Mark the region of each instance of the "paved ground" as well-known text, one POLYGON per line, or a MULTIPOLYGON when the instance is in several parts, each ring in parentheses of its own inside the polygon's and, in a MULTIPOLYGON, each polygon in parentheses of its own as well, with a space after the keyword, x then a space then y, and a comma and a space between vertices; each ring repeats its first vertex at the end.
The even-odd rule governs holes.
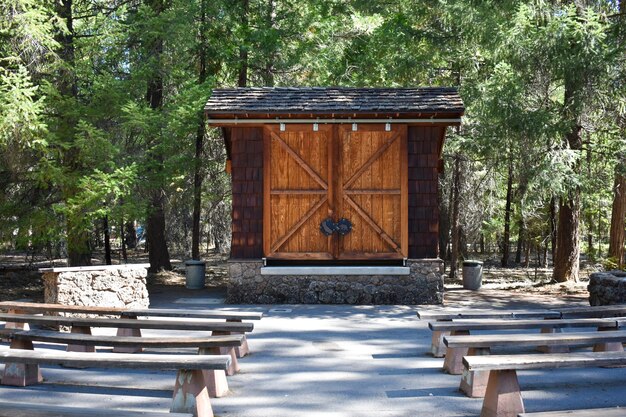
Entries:
MULTIPOLYGON (((458 391, 459 377, 441 373, 442 360, 425 355, 429 349, 430 335, 426 323, 416 320, 416 306, 329 306, 307 305, 221 306, 221 293, 176 289, 169 287, 151 292, 152 306, 187 309, 211 307, 239 308, 265 312, 265 318, 258 323, 249 341, 253 354, 241 360, 242 373, 228 379, 232 393, 226 397, 212 400, 214 411, 218 416, 249 417, 313 416, 318 417, 360 417, 479 416, 482 400, 467 398, 458 391)), ((23 388, 0 387, 0 400, 19 400, 80 406, 99 405, 109 408, 168 410, 174 379, 174 372, 111 371, 98 369, 79 370, 45 366, 44 370, 45 384, 23 388)), ((527 411, 626 405, 626 370, 599 368, 521 372, 520 379, 527 411)), ((447 305, 475 306, 480 308, 539 307, 561 303, 585 303, 581 298, 556 299, 536 294, 527 296, 500 291, 470 292, 456 289, 447 294, 447 305)), ((144 331, 146 335, 164 335, 168 332, 144 331)))

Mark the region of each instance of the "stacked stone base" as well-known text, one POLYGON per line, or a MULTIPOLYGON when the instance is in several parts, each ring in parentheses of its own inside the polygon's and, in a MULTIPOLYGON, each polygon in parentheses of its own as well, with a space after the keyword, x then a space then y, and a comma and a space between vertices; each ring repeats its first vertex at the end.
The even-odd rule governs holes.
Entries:
POLYGON ((590 275, 590 280, 588 286, 590 306, 622 304, 626 304, 626 272, 616 270, 614 271, 594 273, 590 275))
POLYGON ((59 268, 43 269, 44 297, 46 303, 55 303, 67 305, 96 306, 126 308, 147 308, 149 304, 149 297, 146 284, 147 270, 145 265, 124 265, 120 266, 104 266, 99 269, 95 267, 59 268))
POLYGON ((262 260, 230 260, 227 302, 235 304, 399 304, 407 305, 418 304, 443 304, 443 261, 436 259, 407 260, 410 271, 410 275, 261 275, 261 269, 263 265, 262 260))

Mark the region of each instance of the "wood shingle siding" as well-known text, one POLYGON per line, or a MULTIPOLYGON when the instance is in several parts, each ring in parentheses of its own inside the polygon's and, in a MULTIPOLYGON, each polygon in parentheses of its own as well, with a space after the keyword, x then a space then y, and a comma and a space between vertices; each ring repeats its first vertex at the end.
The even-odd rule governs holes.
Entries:
POLYGON ((256 127, 243 127, 230 130, 231 148, 232 186, 232 236, 231 257, 237 259, 244 259, 261 258, 263 254, 263 129, 256 127))
POLYGON ((408 200, 409 258, 413 259, 428 258, 435 258, 439 256, 438 244, 439 234, 438 171, 441 149, 446 128, 442 126, 409 126, 408 131, 408 200))

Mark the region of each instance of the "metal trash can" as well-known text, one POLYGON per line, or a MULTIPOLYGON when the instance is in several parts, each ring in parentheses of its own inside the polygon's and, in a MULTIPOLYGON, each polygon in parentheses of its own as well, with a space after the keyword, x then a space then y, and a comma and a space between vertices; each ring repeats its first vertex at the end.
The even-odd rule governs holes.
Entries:
POLYGON ((482 284, 482 267, 483 263, 479 261, 468 260, 463 262, 462 276, 463 284, 463 289, 475 290, 479 290, 482 284))
POLYGON ((191 260, 185 261, 186 279, 186 289, 203 289, 205 286, 205 273, 206 265, 205 261, 191 260))

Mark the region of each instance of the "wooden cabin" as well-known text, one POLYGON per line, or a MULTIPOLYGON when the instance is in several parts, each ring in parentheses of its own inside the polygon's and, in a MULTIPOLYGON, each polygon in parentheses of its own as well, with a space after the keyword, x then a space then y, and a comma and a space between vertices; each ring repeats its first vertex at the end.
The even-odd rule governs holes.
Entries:
POLYGON ((443 302, 443 263, 439 258, 438 176, 443 166, 441 155, 447 126, 459 126, 465 108, 455 88, 345 88, 277 87, 221 89, 214 90, 205 107, 208 125, 223 129, 228 158, 227 169, 232 174, 232 238, 228 300, 237 303, 397 303, 410 304, 443 302))

